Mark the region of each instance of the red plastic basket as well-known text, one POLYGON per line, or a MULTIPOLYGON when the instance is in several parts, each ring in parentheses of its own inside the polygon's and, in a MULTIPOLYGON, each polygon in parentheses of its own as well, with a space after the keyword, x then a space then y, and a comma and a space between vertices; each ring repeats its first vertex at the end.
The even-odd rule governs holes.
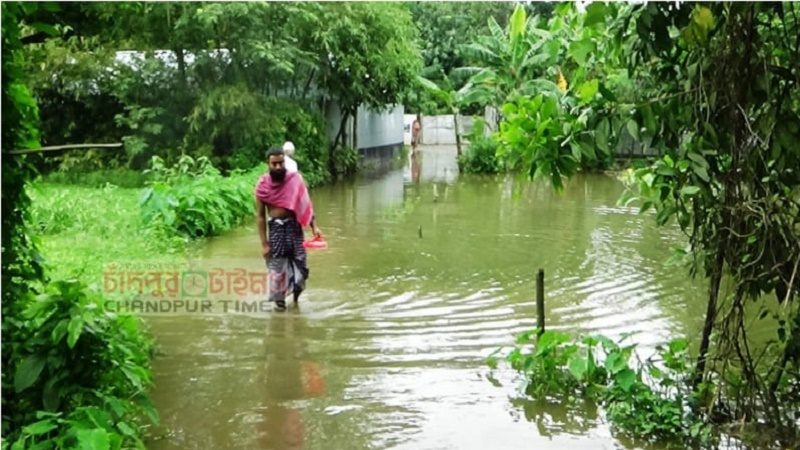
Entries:
POLYGON ((326 249, 328 246, 327 241, 321 236, 303 241, 304 248, 309 249, 326 249))

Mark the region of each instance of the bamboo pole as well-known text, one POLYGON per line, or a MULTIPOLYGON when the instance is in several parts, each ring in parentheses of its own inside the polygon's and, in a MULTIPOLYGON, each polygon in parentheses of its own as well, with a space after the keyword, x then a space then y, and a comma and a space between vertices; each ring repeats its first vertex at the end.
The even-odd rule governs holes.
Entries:
POLYGON ((545 330, 545 323, 544 300, 544 269, 539 269, 537 274, 536 283, 536 296, 537 318, 537 332, 540 336, 545 330))
POLYGON ((92 144, 71 144, 55 146, 49 146, 32 149, 17 149, 6 152, 8 154, 22 154, 37 153, 64 150, 82 149, 103 148, 120 148, 124 145, 120 143, 92 144))

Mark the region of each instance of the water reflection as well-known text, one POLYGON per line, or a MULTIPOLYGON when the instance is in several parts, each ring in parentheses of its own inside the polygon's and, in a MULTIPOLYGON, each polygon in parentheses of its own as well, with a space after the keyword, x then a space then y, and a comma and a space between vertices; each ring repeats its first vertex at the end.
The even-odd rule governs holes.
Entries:
POLYGON ((521 409, 526 420, 536 425, 537 430, 541 436, 550 438, 564 433, 582 437, 600 424, 602 419, 599 414, 596 403, 589 401, 562 398, 554 399, 532 400, 524 398, 512 399, 513 405, 521 409))
POLYGON ((293 306, 284 314, 273 314, 270 319, 265 340, 265 367, 263 372, 264 410, 263 419, 259 423, 258 432, 260 448, 269 449, 300 449, 305 447, 305 424, 301 399, 325 395, 325 385, 319 362, 312 360, 306 348, 307 320, 300 312, 298 306, 293 306))
POLYGON ((408 184, 418 184, 421 182, 425 182, 447 184, 453 184, 458 180, 459 172, 456 157, 456 148, 449 146, 425 146, 420 148, 415 152, 409 152, 408 158, 404 171, 404 181, 408 184))

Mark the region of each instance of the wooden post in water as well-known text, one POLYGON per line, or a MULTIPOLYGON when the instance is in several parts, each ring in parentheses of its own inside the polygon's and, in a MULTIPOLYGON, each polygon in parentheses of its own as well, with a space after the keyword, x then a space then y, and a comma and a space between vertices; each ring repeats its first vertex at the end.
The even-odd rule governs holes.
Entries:
POLYGON ((544 300, 544 269, 539 269, 537 274, 536 283, 536 296, 537 318, 537 334, 540 335, 545 332, 545 323, 544 300))

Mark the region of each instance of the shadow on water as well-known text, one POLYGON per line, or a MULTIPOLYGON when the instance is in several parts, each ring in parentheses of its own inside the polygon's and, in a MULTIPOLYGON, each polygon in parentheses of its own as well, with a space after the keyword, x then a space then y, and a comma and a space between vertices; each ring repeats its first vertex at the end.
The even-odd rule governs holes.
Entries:
MULTIPOLYGON (((404 168, 316 189, 312 193, 318 223, 328 239, 329 249, 309 252, 311 276, 299 310, 283 313, 166 315, 149 318, 162 353, 155 362, 156 389, 152 395, 163 419, 164 437, 147 444, 154 448, 413 448, 636 448, 640 446, 613 436, 602 414, 590 405, 576 403, 568 406, 520 400, 519 379, 506 368, 489 373, 483 360, 498 347, 513 344, 515 334, 535 327, 534 273, 544 267, 546 275, 546 312, 549 328, 577 333, 601 333, 614 337, 631 332, 644 352, 673 336, 694 336, 702 325, 703 287, 687 281, 682 270, 663 267, 672 247, 685 241, 676 228, 655 228, 652 218, 615 204, 623 189, 616 179, 601 175, 577 176, 557 195, 548 184, 507 176, 459 176, 453 147, 423 147, 419 155, 410 155, 404 168)), ((242 260, 241 267, 261 267, 255 224, 250 223, 223 236, 209 240, 194 263, 210 267, 232 258, 242 260)))

